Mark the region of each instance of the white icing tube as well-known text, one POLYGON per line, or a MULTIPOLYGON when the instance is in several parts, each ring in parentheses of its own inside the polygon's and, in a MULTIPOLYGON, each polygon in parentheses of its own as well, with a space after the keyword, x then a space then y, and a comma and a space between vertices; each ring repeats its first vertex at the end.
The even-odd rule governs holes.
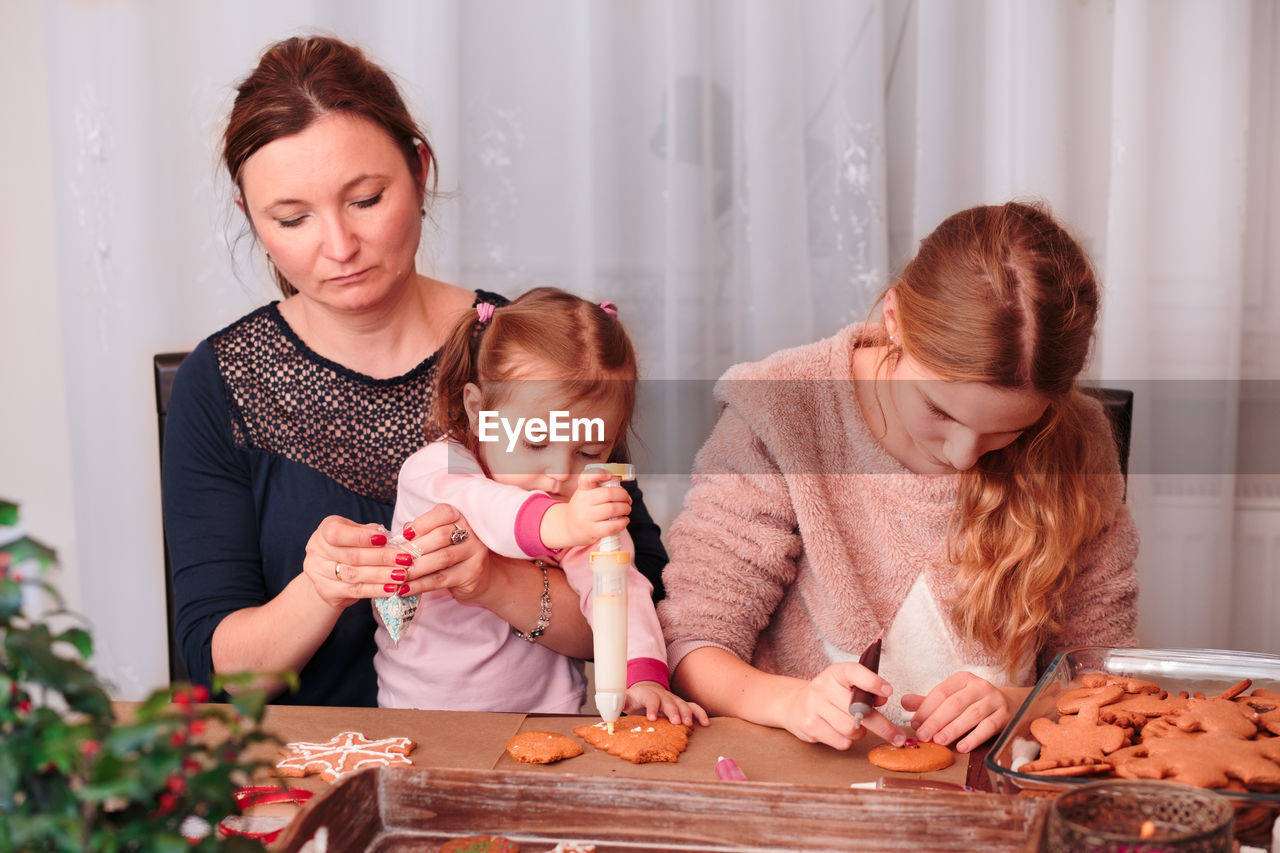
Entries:
MULTIPOLYGON (((632 554, 621 550, 621 537, 615 535, 602 538, 590 556, 593 576, 592 617, 594 657, 595 702, 603 720, 612 732, 613 725, 621 715, 626 698, 628 584, 627 573, 632 554)), ((617 486, 624 480, 634 480, 634 467, 628 464, 610 463, 587 466, 607 469, 614 476, 600 485, 617 486)))

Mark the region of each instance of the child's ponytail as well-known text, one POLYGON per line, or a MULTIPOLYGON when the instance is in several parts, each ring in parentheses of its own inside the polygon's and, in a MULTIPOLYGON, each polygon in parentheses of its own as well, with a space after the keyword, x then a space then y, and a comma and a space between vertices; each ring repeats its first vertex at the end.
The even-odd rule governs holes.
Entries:
POLYGON ((469 312, 459 319, 437 354, 437 370, 433 390, 433 398, 425 427, 428 440, 446 438, 469 445, 470 426, 464 403, 464 389, 467 384, 477 382, 478 349, 495 308, 490 302, 477 303, 475 315, 469 312))

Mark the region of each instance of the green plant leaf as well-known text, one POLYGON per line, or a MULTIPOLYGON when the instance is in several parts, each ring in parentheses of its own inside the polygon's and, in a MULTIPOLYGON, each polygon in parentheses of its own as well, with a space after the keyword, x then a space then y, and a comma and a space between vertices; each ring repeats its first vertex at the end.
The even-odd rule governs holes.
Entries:
POLYGON ((57 636, 56 640, 70 644, 75 648, 83 660, 88 660, 93 654, 93 641, 88 631, 82 628, 73 627, 65 630, 57 636))

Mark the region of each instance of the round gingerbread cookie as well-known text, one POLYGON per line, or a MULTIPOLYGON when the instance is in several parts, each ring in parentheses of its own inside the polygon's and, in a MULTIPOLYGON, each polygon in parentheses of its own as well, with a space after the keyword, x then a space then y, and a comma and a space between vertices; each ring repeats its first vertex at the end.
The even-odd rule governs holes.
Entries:
POLYGON ((564 734, 544 731, 527 731, 516 735, 507 743, 506 750, 515 761, 523 763, 546 764, 582 754, 584 750, 576 740, 564 734))
POLYGON ((439 853, 518 853, 519 848, 518 844, 504 837, 484 835, 475 835, 451 839, 440 846, 439 853))
POLYGON ((909 740, 899 748, 885 742, 872 748, 868 754, 869 760, 877 766, 890 771, 919 773, 937 771, 950 766, 953 762, 953 752, 947 747, 936 743, 909 740))

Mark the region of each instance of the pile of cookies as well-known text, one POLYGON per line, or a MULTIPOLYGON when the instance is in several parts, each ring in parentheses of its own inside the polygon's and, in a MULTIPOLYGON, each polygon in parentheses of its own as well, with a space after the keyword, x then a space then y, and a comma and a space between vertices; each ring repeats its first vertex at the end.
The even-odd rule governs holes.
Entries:
POLYGON ((1078 687, 1064 692, 1057 700, 1058 720, 1045 716, 1031 721, 1030 732, 1041 745, 1039 757, 1014 769, 1024 773, 1046 776, 1112 775, 1127 778, 1167 779, 1207 788, 1262 792, 1280 792, 1280 692, 1260 688, 1246 694, 1253 683, 1247 679, 1214 696, 1169 693, 1150 681, 1101 673, 1084 674, 1078 687))

